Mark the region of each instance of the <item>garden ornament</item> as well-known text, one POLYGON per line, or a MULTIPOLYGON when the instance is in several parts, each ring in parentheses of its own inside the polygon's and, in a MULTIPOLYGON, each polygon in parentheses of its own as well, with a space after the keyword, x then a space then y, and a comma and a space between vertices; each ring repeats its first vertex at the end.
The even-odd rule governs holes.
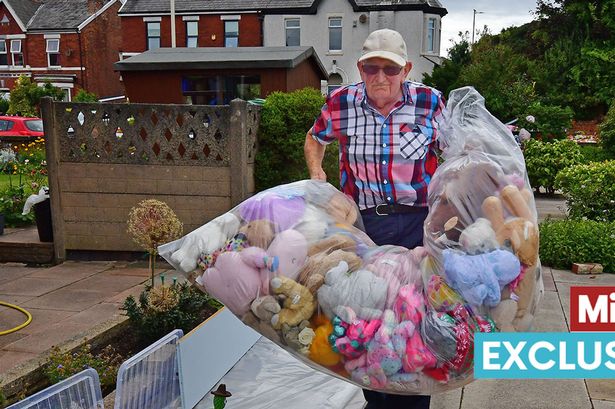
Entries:
POLYGON ((217 389, 217 390, 210 392, 214 395, 214 399, 213 401, 214 405, 214 409, 224 409, 226 404, 226 399, 233 395, 228 391, 226 389, 226 385, 224 384, 220 384, 217 389))

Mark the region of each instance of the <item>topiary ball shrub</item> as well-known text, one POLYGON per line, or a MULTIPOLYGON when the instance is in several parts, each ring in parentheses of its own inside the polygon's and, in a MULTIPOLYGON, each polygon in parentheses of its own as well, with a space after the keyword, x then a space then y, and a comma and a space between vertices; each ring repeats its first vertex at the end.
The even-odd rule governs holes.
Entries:
POLYGON ((603 264, 604 272, 615 273, 615 222, 601 222, 590 220, 547 220, 540 224, 540 256, 542 264, 561 269, 570 269, 574 262, 585 263, 591 262, 603 264))
POLYGON ((559 171, 565 168, 582 163, 584 159, 576 142, 568 140, 558 140, 551 142, 544 142, 539 140, 531 139, 524 144, 524 155, 529 179, 532 186, 538 191, 539 187, 543 187, 547 193, 554 193, 555 189, 555 179, 559 171))
POLYGON ((584 218, 600 221, 615 221, 615 161, 605 161, 573 166, 560 171, 556 178, 555 187, 561 190, 566 196, 570 217, 575 219, 584 218))

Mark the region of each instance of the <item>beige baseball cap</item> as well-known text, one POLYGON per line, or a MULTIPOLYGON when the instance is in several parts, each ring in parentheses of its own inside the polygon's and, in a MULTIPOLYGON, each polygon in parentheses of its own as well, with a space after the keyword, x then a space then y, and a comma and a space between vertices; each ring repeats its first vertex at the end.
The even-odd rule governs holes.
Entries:
POLYGON ((402 67, 406 65, 407 61, 407 49, 405 41, 399 32, 388 29, 382 29, 371 32, 363 44, 361 56, 358 61, 360 62, 370 58, 382 58, 387 59, 402 67))

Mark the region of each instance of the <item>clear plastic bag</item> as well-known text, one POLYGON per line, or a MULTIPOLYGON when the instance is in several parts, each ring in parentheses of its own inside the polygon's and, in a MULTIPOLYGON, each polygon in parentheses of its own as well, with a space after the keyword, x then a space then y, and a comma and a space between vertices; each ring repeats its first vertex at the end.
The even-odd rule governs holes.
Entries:
POLYGON ((528 187, 522 155, 511 147, 490 146, 513 141, 511 132, 500 132, 501 124, 490 116, 473 90, 463 89, 451 93, 450 115, 443 133, 446 160, 436 173, 429 188, 430 213, 425 224, 425 246, 411 250, 398 246, 376 246, 362 230, 361 218, 355 203, 328 183, 312 180, 301 181, 263 191, 179 240, 159 247, 159 254, 180 271, 194 274, 192 282, 224 303, 241 320, 312 367, 369 389, 396 394, 428 394, 462 386, 472 380, 474 333, 479 331, 512 330, 528 322, 538 300, 539 265, 534 247, 525 254, 525 247, 534 244, 535 210, 531 196, 525 199, 524 189, 528 187), (498 216, 496 206, 482 208, 487 198, 508 196, 522 196, 524 207, 505 200, 498 216), (531 296, 522 310, 521 288, 531 296), (505 193, 508 185, 514 185, 517 192, 505 193), (497 231, 491 227, 501 222, 497 231))

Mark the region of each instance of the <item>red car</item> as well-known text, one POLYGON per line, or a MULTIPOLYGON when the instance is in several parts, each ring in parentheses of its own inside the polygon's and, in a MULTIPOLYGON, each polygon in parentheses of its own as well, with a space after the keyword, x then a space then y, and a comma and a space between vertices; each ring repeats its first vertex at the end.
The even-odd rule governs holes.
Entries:
POLYGON ((38 138, 44 136, 43 127, 43 121, 39 118, 32 117, 6 116, 0 116, 0 140, 4 142, 18 142, 38 138))

